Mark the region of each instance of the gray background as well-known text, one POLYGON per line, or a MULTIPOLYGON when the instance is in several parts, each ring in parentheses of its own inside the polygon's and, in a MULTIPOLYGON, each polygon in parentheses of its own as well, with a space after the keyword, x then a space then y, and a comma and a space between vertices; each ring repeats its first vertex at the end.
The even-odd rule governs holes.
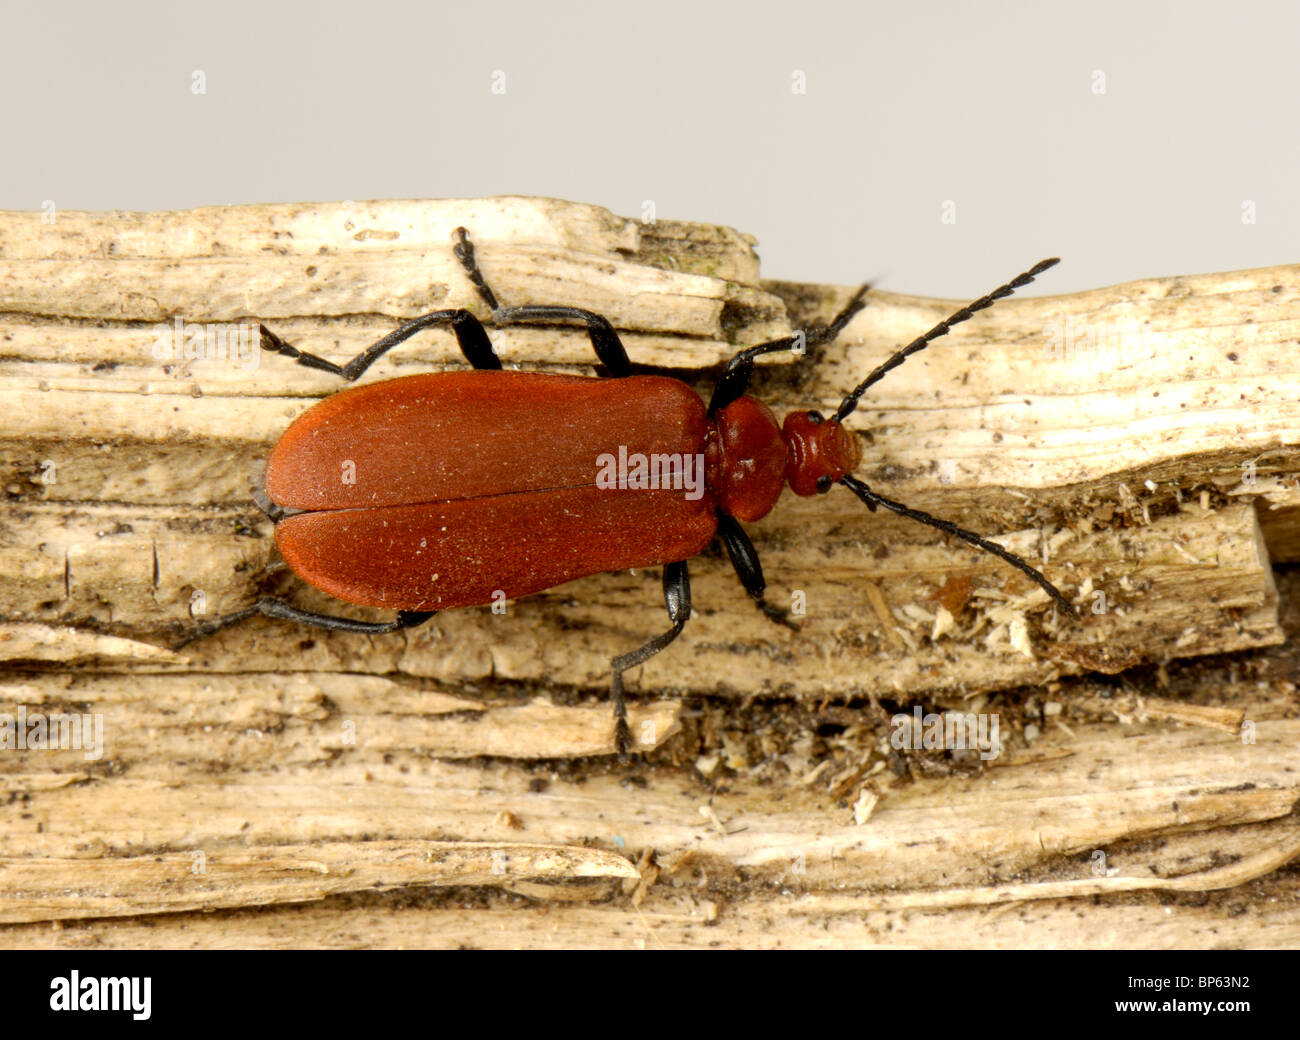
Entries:
POLYGON ((758 236, 766 277, 848 283, 881 276, 881 288, 950 296, 973 296, 1046 254, 1066 258, 1042 288, 1056 293, 1149 276, 1300 262, 1300 3, 734 3, 283 3, 4 3, 0 30, 0 79, 7 125, 0 168, 0 208, 161 209, 238 202, 535 194, 592 202, 633 217, 652 199, 659 217, 726 223, 758 236), (940 222, 944 200, 955 202, 956 224, 940 222), (191 91, 194 70, 206 76, 206 94, 191 91), (791 92, 796 69, 806 76, 806 94, 791 92), (505 94, 491 92, 495 71, 505 72, 505 94), (1256 224, 1242 223, 1245 201, 1254 201, 1256 224))

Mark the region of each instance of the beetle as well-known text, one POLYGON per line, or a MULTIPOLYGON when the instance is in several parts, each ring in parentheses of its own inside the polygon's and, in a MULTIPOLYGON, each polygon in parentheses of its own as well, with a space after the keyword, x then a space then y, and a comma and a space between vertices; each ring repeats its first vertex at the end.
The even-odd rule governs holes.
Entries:
MULTIPOLYGON (((1023 559, 970 531, 880 495, 852 475, 862 456, 858 436, 843 425, 867 389, 912 355, 1059 262, 1049 258, 958 311, 889 357, 852 390, 829 419, 816 411, 792 411, 779 426, 769 407, 747 393, 756 357, 796 347, 798 334, 740 350, 724 367, 707 406, 687 384, 672 377, 636 374, 610 321, 595 312, 567 306, 502 306, 484 278, 467 229, 456 228, 452 250, 497 325, 556 320, 583 323, 605 378, 504 370, 481 323, 467 308, 439 309, 408 321, 342 366, 300 350, 261 325, 261 347, 353 382, 387 351, 429 327, 449 326, 471 370, 412 375, 343 390, 312 406, 289 426, 268 458, 263 490, 253 497, 274 522, 277 548, 292 570, 306 582, 347 603, 398 611, 393 621, 370 622, 306 611, 274 597, 197 627, 179 646, 256 614, 347 632, 381 635, 423 623, 439 611, 514 599, 594 573, 659 565, 670 629, 611 661, 611 695, 619 753, 630 746, 622 674, 660 652, 681 633, 692 611, 688 562, 719 537, 744 588, 769 619, 793 627, 785 612, 767 603, 760 559, 742 525, 767 515, 787 485, 797 495, 811 497, 842 483, 872 511, 881 506, 993 553, 1038 583, 1068 615, 1075 610, 1058 589, 1023 559), (661 460, 655 473, 599 475, 614 459, 661 460)), ((867 303, 864 284, 829 325, 809 330, 801 340, 807 347, 831 342, 867 303)))

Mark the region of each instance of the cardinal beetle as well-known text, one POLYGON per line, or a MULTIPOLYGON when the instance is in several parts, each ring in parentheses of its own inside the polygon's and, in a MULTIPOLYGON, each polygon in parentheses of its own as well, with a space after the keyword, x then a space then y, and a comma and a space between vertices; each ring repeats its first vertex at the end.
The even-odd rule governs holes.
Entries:
MULTIPOLYGON (((1021 558, 972 532, 879 495, 851 475, 862 457, 858 436, 842 425, 869 386, 956 325, 1029 283, 1058 261, 1050 258, 953 314, 876 367, 827 419, 817 411, 792 411, 779 426, 767 405, 745 394, 757 356, 795 348, 795 335, 741 350, 725 366, 707 407, 688 385, 674 378, 636 374, 613 326, 599 314, 565 305, 502 307, 481 273, 467 231, 458 227, 453 251, 498 326, 555 319, 582 322, 608 379, 504 370, 481 322, 466 308, 436 310, 401 325, 343 366, 297 349, 262 326, 261 346, 353 382, 389 349, 429 327, 449 325, 473 371, 418 374, 345 390, 321 401, 293 422, 271 452, 259 505, 275 523, 276 546, 293 571, 313 586, 351 604, 397 610, 395 621, 369 622, 305 611, 273 597, 199 627, 180 645, 256 614, 342 631, 379 635, 418 625, 443 610, 514 599, 598 572, 662 565, 664 597, 671 628, 612 661, 612 698, 620 753, 629 745, 622 674, 658 653, 681 633, 692 611, 687 562, 720 536, 743 587, 771 619, 788 624, 785 612, 766 603, 760 558, 740 523, 757 521, 772 509, 785 486, 806 497, 843 484, 873 512, 879 506, 934 527, 998 556, 1037 582, 1068 615, 1075 611, 1055 586, 1021 558), (644 461, 657 461, 658 473, 646 473, 644 461)), ((806 332, 805 345, 829 344, 865 305, 865 284, 830 324, 806 332)))

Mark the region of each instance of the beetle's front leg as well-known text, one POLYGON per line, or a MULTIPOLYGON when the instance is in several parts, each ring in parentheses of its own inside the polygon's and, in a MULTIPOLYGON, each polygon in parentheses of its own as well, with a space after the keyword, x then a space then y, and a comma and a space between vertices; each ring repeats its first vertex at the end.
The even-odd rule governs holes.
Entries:
POLYGON ((789 612, 767 602, 764 596, 766 583, 757 551, 738 521, 727 513, 718 512, 718 532, 726 548, 732 564, 742 584, 764 616, 775 623, 796 632, 800 631, 799 626, 790 619, 789 612))
POLYGON ((616 745, 620 756, 624 757, 631 746, 631 736, 627 723, 627 714, 621 673, 646 661, 670 644, 681 632, 691 613, 691 604, 689 574, 686 560, 666 565, 663 574, 663 588, 666 607, 672 626, 670 630, 652 639, 633 652, 612 659, 612 696, 616 726, 616 745))

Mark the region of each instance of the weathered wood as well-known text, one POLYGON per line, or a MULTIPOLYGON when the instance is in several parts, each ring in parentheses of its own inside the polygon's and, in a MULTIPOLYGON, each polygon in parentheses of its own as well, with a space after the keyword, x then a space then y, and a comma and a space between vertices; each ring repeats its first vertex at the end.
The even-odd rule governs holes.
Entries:
POLYGON ((513 843, 498 845, 468 842, 378 842, 319 843, 191 854, 184 853, 101 859, 9 859, 0 862, 6 888, 0 895, 0 923, 116 916, 318 900, 338 892, 398 888, 411 885, 510 885, 525 879, 568 881, 587 878, 638 878, 636 870, 623 856, 599 850, 513 843))
MULTIPOLYGON (((1106 621, 1044 628, 1045 602, 1002 564, 905 521, 867 514, 850 495, 787 502, 755 529, 775 600, 803 592, 810 606, 806 632, 795 642, 746 610, 723 566, 702 564, 697 604, 721 613, 688 629, 687 643, 710 660, 665 657, 647 667, 651 682, 715 690, 731 670, 715 666, 741 646, 755 666, 738 686, 835 694, 854 676, 868 689, 887 674, 894 689, 977 688, 1277 641, 1267 563, 1246 510, 1223 510, 1227 500, 1290 503, 1300 425, 1299 294, 1285 269, 1139 283, 1065 298, 1005 301, 879 383, 855 420, 874 437, 866 475, 884 491, 987 532, 1035 525, 1036 531, 1004 538, 1106 621), (963 623, 929 646, 945 581, 978 580, 963 623), (986 644, 1003 647, 998 667, 985 669, 986 644)), ((275 557, 248 496, 269 446, 295 414, 337 382, 279 358, 164 365, 151 356, 155 321, 179 315, 190 321, 274 319, 284 334, 345 357, 401 318, 443 303, 479 306, 446 247, 453 226, 473 224, 482 259, 504 299, 562 300, 607 311, 624 330, 670 339, 629 343, 637 360, 678 368, 713 364, 735 347, 788 329, 778 297, 760 291, 750 242, 725 228, 636 224, 588 207, 510 198, 475 202, 252 207, 151 215, 62 215, 53 227, 33 215, 10 215, 1 234, 0 284, 9 297, 0 443, 11 463, 0 567, 19 578, 6 586, 0 613, 10 620, 109 624, 157 644, 185 624, 196 592, 212 615, 246 603, 275 557), (323 263, 354 265, 324 276, 323 263)), ((447 654, 446 639, 389 639, 413 674, 453 679, 481 676, 600 683, 608 657, 659 624, 657 598, 626 578, 594 578, 519 605, 512 621, 470 615, 438 621, 463 651, 447 654), (587 634, 546 659, 546 624, 557 621, 587 634)), ((951 304, 872 293, 869 309, 795 381, 770 375, 763 390, 779 404, 830 405, 893 346, 945 314, 951 304)), ((259 620, 203 647, 204 669, 278 667, 280 625, 259 620)), ((532 363, 586 364, 590 348, 577 330, 531 329, 498 333, 502 354, 532 363)), ((433 332, 378 366, 374 377, 456 360, 450 336, 433 332)), ((775 286, 796 309, 796 324, 825 319, 844 298, 840 291, 775 286)), ((309 668, 358 668, 351 637, 321 639, 309 668)), ((1265 508, 1275 557, 1287 555, 1294 510, 1265 508)), ((85 640, 47 640, 81 658, 85 640)), ((4 646, 28 660, 28 640, 13 637, 4 646)))
POLYGON ((745 948, 1046 949, 1171 949, 1294 948, 1300 944, 1300 923, 1294 909, 1300 887, 1294 876, 1283 871, 1238 890, 1182 896, 1149 892, 1115 899, 1050 899, 926 911, 879 908, 845 898, 797 901, 776 894, 763 902, 717 900, 688 887, 657 886, 639 907, 618 900, 572 906, 533 896, 478 897, 478 907, 456 894, 399 907, 358 900, 245 912, 174 914, 154 918, 47 922, 5 928, 0 939, 12 947, 71 949, 411 948, 660 949, 745 948))
MULTIPOLYGON (((704 561, 692 567, 696 617, 674 646, 642 669, 642 686, 703 691, 839 697, 870 691, 992 690, 1096 669, 1113 673, 1140 663, 1280 643, 1272 575, 1252 508, 1239 504, 1207 512, 1195 506, 1133 529, 1057 533, 1048 570, 1079 596, 1085 620, 1067 623, 1045 616, 1046 595, 987 554, 922 541, 926 531, 900 521, 805 538, 762 553, 770 589, 801 591, 807 609, 798 635, 772 625, 750 606, 725 560, 704 561), (937 596, 947 583, 973 577, 979 583, 944 606, 937 596), (936 627, 941 609, 956 612, 945 632, 936 627)), ((504 615, 485 608, 445 613, 413 632, 365 641, 363 656, 354 635, 312 632, 310 648, 295 649, 292 668, 408 674, 448 682, 490 679, 605 687, 610 657, 663 625, 657 584, 642 574, 588 578, 513 604, 504 615)), ((205 517, 198 533, 172 534, 176 511, 136 512, 94 508, 63 519, 57 534, 41 515, 9 526, 10 546, 0 549, 0 567, 29 577, 28 602, 55 602, 67 582, 84 610, 96 613, 98 590, 112 587, 111 618, 158 633, 158 614, 184 618, 192 588, 223 589, 206 604, 211 615, 243 607, 247 593, 230 587, 230 576, 255 575, 272 565, 273 541, 211 532, 205 517)), ((217 671, 273 671, 285 666, 286 626, 271 622, 234 627, 165 661, 155 655, 105 660, 104 666, 189 669, 197 680, 217 671)), ((1032 559, 1044 541, 1032 533, 999 540, 1032 559)), ((16 638, 0 643, 0 656, 29 660, 29 642, 16 638)), ((73 659, 85 659, 85 641, 56 642, 73 659)), ((327 598, 299 593, 297 599, 330 609, 327 598)))
POLYGON ((919 783, 892 790, 866 826, 806 787, 787 787, 779 803, 759 789, 714 792, 706 811, 689 777, 660 773, 631 800, 618 773, 537 792, 528 775, 409 759, 399 767, 381 763, 382 741, 327 772, 296 767, 213 778, 198 767, 165 780, 10 774, 3 779, 11 800, 25 807, 0 840, 0 920, 16 922, 298 901, 379 887, 461 884, 508 886, 521 878, 636 877, 627 860, 567 846, 592 840, 634 853, 652 849, 663 874, 736 882, 763 904, 777 891, 804 893, 827 914, 870 909, 935 908, 1147 890, 1206 891, 1251 881, 1300 855, 1300 832, 1289 817, 1300 801, 1294 762, 1300 722, 1259 721, 1253 743, 1200 729, 1140 733, 1119 739, 1115 727, 1093 726, 1059 741, 1005 757, 984 779, 919 783), (457 842, 428 845, 411 834, 456 834, 457 842), (80 878, 88 895, 76 900, 66 896, 72 878, 80 878), (1127 854, 1126 844, 1157 837, 1162 841, 1127 854))
MULTIPOLYGON (((360 743, 372 751, 405 751, 442 759, 470 759, 486 756, 532 760, 608 754, 612 722, 606 705, 564 706, 539 697, 527 703, 496 703, 406 680, 399 682, 376 676, 282 671, 223 675, 187 672, 174 675, 37 673, 15 683, 0 682, 0 716, 15 716, 20 707, 50 715, 76 704, 79 712, 103 715, 108 758, 131 764, 133 777, 217 773, 331 761, 360 743)), ((679 730, 680 701, 668 700, 629 709, 629 723, 643 753, 661 746, 679 730)), ((77 771, 103 757, 90 758, 78 748, 47 752, 48 767, 77 771)))
MULTIPOLYGON (((0 477, 7 494, 0 534, 0 712, 100 715, 103 750, 0 751, 0 945, 222 945, 231 939, 187 910, 224 908, 243 945, 862 945, 1099 945, 1295 945, 1297 916, 1249 901, 1245 920, 1207 917, 1176 894, 1263 885, 1296 905, 1280 866, 1296 855, 1295 658, 1289 647, 1226 659, 1258 670, 1256 681, 1177 659, 1278 646, 1300 620, 1281 621, 1270 561, 1300 558, 1300 266, 1142 282, 1070 296, 1003 301, 875 386, 852 422, 872 437, 862 475, 883 493, 985 532, 1040 565, 1084 610, 1079 620, 1054 617, 1042 592, 995 560, 839 494, 784 503, 754 530, 774 601, 806 601, 797 637, 761 618, 720 556, 693 564, 696 615, 679 642, 640 670, 633 724, 653 767, 609 768, 608 660, 664 626, 656 580, 646 574, 598 576, 489 612, 442 614, 425 628, 378 639, 303 631, 260 619, 171 654, 198 592, 210 616, 278 587, 308 605, 329 605, 276 567, 269 529, 247 500, 266 451, 287 423, 337 382, 278 358, 193 361, 153 357, 157 322, 266 322, 304 348, 345 359, 407 317, 437 306, 481 307, 448 252, 451 228, 471 227, 487 274, 506 301, 563 302, 609 313, 638 361, 700 378, 738 348, 828 319, 849 290, 760 282, 751 240, 726 228, 623 220, 593 207, 529 199, 220 208, 180 214, 0 214, 0 477), (877 712, 824 707, 854 697, 943 705, 1004 718, 1002 752, 986 762, 908 751, 913 781, 901 782, 877 712), (1120 696, 1086 677, 1152 663, 1120 696), (385 908, 366 893, 428 890, 421 907, 385 908), (477 912, 436 894, 450 884, 483 893, 477 912), (50 932, 48 921, 125 917, 50 932)), ((755 386, 777 408, 832 407, 866 371, 953 306, 873 291, 868 309, 815 358, 775 357, 755 386)), ((568 328, 492 331, 506 360, 590 372, 586 336, 568 328)), ((432 331, 377 366, 367 380, 460 363, 451 337, 432 331)))

